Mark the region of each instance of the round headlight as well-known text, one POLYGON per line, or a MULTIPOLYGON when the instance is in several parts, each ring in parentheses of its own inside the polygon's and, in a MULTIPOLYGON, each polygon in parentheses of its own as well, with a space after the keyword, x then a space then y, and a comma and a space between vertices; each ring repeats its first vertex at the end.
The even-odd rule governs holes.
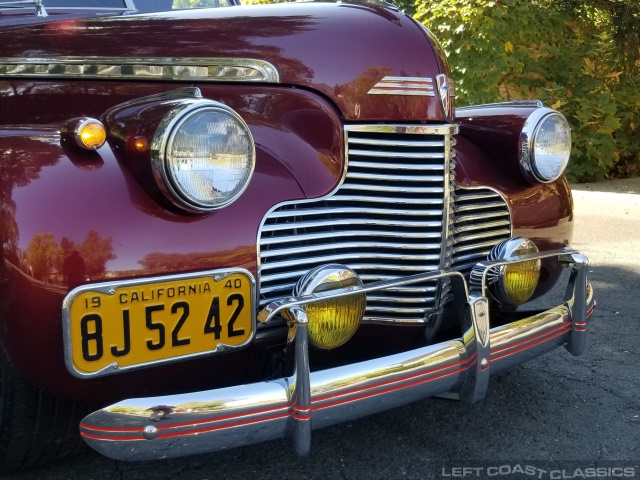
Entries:
POLYGON ((563 173, 569 160, 571 149, 571 130, 565 118, 559 113, 553 110, 545 108, 540 108, 533 112, 531 116, 526 121, 521 134, 521 168, 526 178, 531 182, 548 183, 554 181, 563 173))
POLYGON ((155 134, 152 147, 154 168, 159 186, 176 205, 195 211, 210 211, 228 205, 239 197, 249 183, 255 165, 255 150, 253 138, 246 124, 238 114, 223 104, 206 100, 199 100, 178 105, 168 113, 155 134))
MULTIPOLYGON (((494 296, 502 303, 513 305, 521 305, 530 299, 538 283, 541 265, 541 260, 530 260, 506 265, 498 268, 488 276, 488 282, 494 296)), ((500 260, 515 256, 538 252, 538 248, 531 240, 520 237, 515 237, 506 240, 495 246, 489 254, 489 260, 500 260)))
MULTIPOLYGON (((326 299, 306 305, 305 309, 308 321, 309 340, 318 347, 328 349, 337 347, 348 341, 357 330, 363 317, 366 306, 366 294, 356 294, 355 295, 326 299)), ((312 270, 300 279, 294 290, 295 296, 321 293, 363 284, 354 271, 342 265, 333 264, 318 267, 312 270)))

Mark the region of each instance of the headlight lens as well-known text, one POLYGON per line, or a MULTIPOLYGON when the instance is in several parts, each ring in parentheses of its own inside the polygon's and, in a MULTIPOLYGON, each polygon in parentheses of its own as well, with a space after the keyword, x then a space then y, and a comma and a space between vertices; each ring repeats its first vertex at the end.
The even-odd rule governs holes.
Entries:
POLYGON ((533 166, 534 170, 541 180, 547 182, 553 181, 559 177, 565 169, 569 159, 571 148, 571 132, 568 124, 564 118, 558 114, 551 114, 542 120, 534 135, 534 145, 532 154, 533 158, 533 166))
MULTIPOLYGON (((364 315, 366 304, 366 294, 357 294, 349 296, 329 299, 309 304, 305 307, 308 321, 309 340, 318 347, 328 349, 337 347, 348 341, 357 330, 364 315)), ((340 265, 327 265, 316 268, 300 279, 294 290, 294 295, 305 295, 315 293, 329 292, 335 290, 363 284, 355 272, 348 268, 340 265)))
MULTIPOLYGON (((492 291, 500 302, 512 305, 521 305, 530 299, 538 283, 541 265, 541 260, 527 261, 509 264, 498 268, 498 272, 493 274, 489 278, 489 283, 492 291)), ((495 246, 489 255, 489 260, 498 260, 538 252, 538 248, 531 240, 520 237, 514 237, 495 246)))
POLYGON ((197 211, 211 211, 227 205, 237 199, 247 186, 253 172, 255 161, 255 151, 253 138, 245 122, 231 109, 221 104, 204 100, 186 107, 182 106, 169 113, 166 127, 161 126, 156 133, 154 143, 159 151, 163 181, 178 204, 197 211))
POLYGON ((526 122, 521 136, 522 141, 521 164, 525 176, 532 182, 547 183, 554 181, 563 173, 569 160, 571 149, 571 130, 566 120, 561 114, 550 109, 542 108, 535 111, 526 122))

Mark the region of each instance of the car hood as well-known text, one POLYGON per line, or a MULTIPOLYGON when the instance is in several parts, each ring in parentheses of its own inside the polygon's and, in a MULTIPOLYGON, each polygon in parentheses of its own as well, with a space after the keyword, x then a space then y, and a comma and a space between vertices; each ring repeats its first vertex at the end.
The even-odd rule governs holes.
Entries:
POLYGON ((69 57, 114 57, 126 59, 165 58, 179 59, 208 58, 255 59, 271 63, 279 72, 279 81, 283 86, 311 89, 332 100, 346 120, 443 121, 443 115, 435 85, 435 76, 449 71, 445 59, 426 30, 409 17, 392 9, 365 3, 313 3, 219 8, 99 18, 46 19, 36 24, 0 29, 0 57, 41 59, 69 57), (421 96, 405 92, 398 94, 375 94, 370 90, 385 77, 404 77, 411 80, 433 79, 435 96, 421 96))

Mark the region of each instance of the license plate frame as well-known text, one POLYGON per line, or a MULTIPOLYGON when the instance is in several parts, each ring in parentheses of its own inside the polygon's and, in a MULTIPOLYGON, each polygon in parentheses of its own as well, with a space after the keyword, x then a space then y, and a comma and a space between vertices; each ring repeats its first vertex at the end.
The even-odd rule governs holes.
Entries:
MULTIPOLYGON (((90 378, 108 375, 242 349, 251 343, 256 333, 255 297, 256 289, 255 278, 247 269, 231 268, 99 283, 80 286, 69 292, 63 301, 62 310, 64 353, 67 370, 76 378, 90 378), (203 337, 210 334, 214 341, 211 348, 191 350, 191 337, 184 335, 198 327, 192 324, 203 326, 203 337), (194 316, 202 316, 203 308, 208 309, 204 319, 190 320, 189 316, 193 311, 189 302, 198 303, 194 316), (116 343, 105 345, 112 337, 118 323, 122 333, 116 343), (103 316, 118 308, 119 303, 121 317, 116 320, 114 314, 105 320, 103 316), (135 344, 136 355, 124 354, 128 344, 129 352, 135 344), (133 313, 123 313, 130 300, 133 313), (168 315, 173 315, 173 327, 167 325, 168 315), (142 340, 150 352, 140 352, 142 340), (123 355, 120 361, 113 359, 115 352, 123 355), (149 334, 149 338, 141 338, 141 331, 149 334), (174 289, 170 298, 167 289, 174 289), (230 335, 237 336, 230 343, 230 335), (161 292, 165 298, 156 298, 161 292), (213 308, 217 296, 215 315, 213 308), (206 307, 206 302, 211 302, 211 307, 206 307), (171 303, 171 309, 163 309, 171 303), (165 349, 168 338, 170 345, 165 349), (105 324, 108 330, 105 338, 105 324), (180 286, 184 289, 177 293, 180 286)), ((202 344, 202 337, 196 341, 202 344)))

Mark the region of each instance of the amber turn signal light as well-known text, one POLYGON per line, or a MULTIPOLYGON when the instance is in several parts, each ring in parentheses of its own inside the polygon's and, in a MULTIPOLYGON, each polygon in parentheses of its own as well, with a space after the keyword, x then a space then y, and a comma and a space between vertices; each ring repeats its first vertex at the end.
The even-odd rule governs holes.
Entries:
POLYGON ((106 140, 106 130, 103 124, 97 120, 88 118, 78 126, 76 130, 76 139, 78 143, 78 146, 91 150, 95 150, 103 146, 106 140))
POLYGON ((148 143, 145 137, 137 136, 133 138, 133 148, 138 152, 145 152, 148 148, 148 143))
POLYGON ((69 120, 62 126, 61 131, 63 138, 74 143, 79 147, 86 150, 96 150, 105 144, 107 136, 106 129, 103 123, 96 119, 88 117, 82 117, 69 120))

